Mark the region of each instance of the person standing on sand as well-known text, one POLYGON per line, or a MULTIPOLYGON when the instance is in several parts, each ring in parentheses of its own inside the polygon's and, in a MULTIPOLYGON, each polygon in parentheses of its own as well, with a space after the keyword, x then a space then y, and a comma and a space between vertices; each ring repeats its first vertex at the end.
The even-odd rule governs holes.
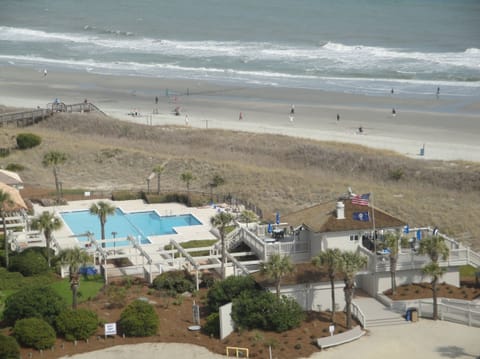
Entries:
POLYGON ((295 106, 293 103, 291 106, 290 114, 293 115, 294 115, 295 110, 295 106))
POLYGON ((392 116, 395 117, 396 116, 396 112, 395 108, 392 108, 392 116))
POLYGON ((189 122, 188 115, 187 113, 185 116, 185 125, 188 126, 189 126, 189 122))
POLYGON ((340 116, 337 112, 337 114, 336 118, 338 123, 340 120, 340 116))
POLYGON ((239 114, 239 120, 243 120, 243 115, 241 111, 239 114))
POLYGON ((158 100, 159 100, 157 95, 156 97, 155 95, 155 104, 158 104, 158 100))
POLYGON ((46 67, 43 71, 43 77, 46 78, 47 76, 47 72, 48 74, 46 67))
POLYGON ((436 95, 437 99, 438 99, 440 92, 440 87, 437 87, 436 95))
POLYGON ((289 117, 290 122, 293 126, 294 122, 294 116, 291 114, 289 117))

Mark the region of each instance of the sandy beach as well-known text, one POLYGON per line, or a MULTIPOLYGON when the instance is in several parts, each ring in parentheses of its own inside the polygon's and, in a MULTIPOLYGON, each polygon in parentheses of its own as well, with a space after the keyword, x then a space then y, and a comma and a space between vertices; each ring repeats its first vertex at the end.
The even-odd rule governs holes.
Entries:
MULTIPOLYGON (((428 320, 420 320, 419 322, 406 325, 387 326, 372 328, 367 335, 356 341, 340 346, 327 349, 311 356, 310 359, 339 359, 353 356, 359 359, 403 359, 407 357, 412 358, 432 359, 441 358, 477 358, 480 354, 480 347, 478 340, 480 333, 480 329, 442 321, 435 322, 428 320)), ((134 356, 146 359, 154 358, 201 359, 215 359, 226 358, 226 356, 210 353, 205 348, 193 345, 179 344, 153 343, 151 344, 144 344, 113 347, 92 353, 86 353, 72 356, 76 359, 98 358, 105 359, 128 359, 134 356)), ((275 358, 275 350, 272 357, 275 358)))
POLYGON ((215 84, 203 81, 193 81, 131 77, 106 76, 87 73, 51 71, 44 77, 42 70, 10 66, 0 68, 0 104, 19 107, 43 107, 57 99, 67 104, 78 103, 86 99, 93 103, 110 116, 120 119, 150 125, 187 125, 200 128, 217 128, 242 131, 279 134, 328 141, 360 144, 374 148, 390 150, 412 157, 430 159, 480 161, 480 143, 477 138, 480 133, 480 102, 465 102, 462 98, 426 96, 421 99, 409 98, 396 93, 392 95, 387 88, 384 96, 366 96, 310 90, 269 87, 236 87, 226 84, 215 84), (291 104, 295 104, 295 114, 290 116, 291 104), (176 106, 180 111, 179 117, 172 114, 176 106), (425 148, 425 156, 420 156, 420 148, 425 148), (136 111, 140 115, 136 116, 127 115, 136 111), (392 116, 392 108, 396 108, 396 115, 392 116), (363 133, 357 131, 362 126, 363 133), (158 104, 154 103, 158 96, 158 104), (341 117, 337 122, 337 114, 341 117))

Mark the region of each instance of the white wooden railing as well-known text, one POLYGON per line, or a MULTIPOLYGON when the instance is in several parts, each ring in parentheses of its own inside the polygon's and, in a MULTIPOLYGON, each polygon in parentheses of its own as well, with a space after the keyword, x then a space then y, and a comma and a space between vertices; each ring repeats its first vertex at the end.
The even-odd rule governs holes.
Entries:
POLYGON ((352 301, 352 314, 360 323, 362 325, 363 329, 367 329, 367 321, 366 317, 359 307, 356 303, 352 301))

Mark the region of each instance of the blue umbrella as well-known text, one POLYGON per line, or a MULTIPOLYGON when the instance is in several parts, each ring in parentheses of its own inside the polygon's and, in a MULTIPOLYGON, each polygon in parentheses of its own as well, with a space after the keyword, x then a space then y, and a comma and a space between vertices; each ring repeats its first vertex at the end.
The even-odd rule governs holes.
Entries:
POLYGON ((272 233, 273 230, 272 225, 273 224, 269 223, 268 224, 267 232, 270 233, 272 233))
POLYGON ((277 225, 280 224, 280 213, 278 212, 276 212, 276 223, 277 225))

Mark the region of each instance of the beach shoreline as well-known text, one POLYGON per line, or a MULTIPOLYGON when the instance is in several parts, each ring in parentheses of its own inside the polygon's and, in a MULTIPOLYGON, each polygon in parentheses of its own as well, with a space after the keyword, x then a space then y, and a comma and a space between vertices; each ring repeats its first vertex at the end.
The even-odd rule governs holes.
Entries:
POLYGON ((112 76, 78 72, 50 71, 46 77, 40 69, 11 66, 0 68, 0 104, 26 108, 46 107, 56 99, 67 104, 78 103, 88 100, 109 115, 120 120, 155 126, 168 125, 190 126, 198 128, 212 128, 259 133, 269 133, 323 141, 358 144, 373 148, 394 151, 410 157, 424 159, 480 161, 480 145, 478 141, 480 130, 480 118, 471 113, 480 107, 480 101, 459 108, 456 114, 450 112, 457 105, 452 98, 437 98, 433 95, 429 98, 415 99, 387 93, 383 96, 356 95, 315 90, 251 86, 241 87, 194 80, 160 79, 129 76, 112 76), (290 115, 290 107, 295 104, 295 113, 290 115), (174 108, 179 108, 179 116, 174 115, 174 108), (392 115, 392 108, 396 108, 396 114, 392 115), (422 148, 425 155, 420 156, 422 148), (137 116, 128 115, 137 112, 137 116))

